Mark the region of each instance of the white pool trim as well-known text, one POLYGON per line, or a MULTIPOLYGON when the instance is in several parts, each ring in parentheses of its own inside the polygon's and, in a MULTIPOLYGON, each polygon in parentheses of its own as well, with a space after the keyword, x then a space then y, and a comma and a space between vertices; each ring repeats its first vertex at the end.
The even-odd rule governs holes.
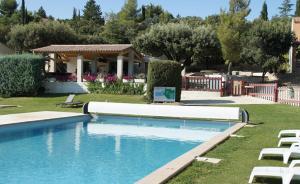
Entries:
POLYGON ((75 117, 79 117, 88 116, 81 113, 62 112, 50 111, 42 111, 38 112, 22 113, 17 114, 1 115, 0 118, 0 127, 5 125, 9 125, 16 124, 32 122, 39 121, 51 120, 55 119, 68 118, 75 117))
POLYGON ((200 145, 189 151, 177 158, 161 167, 135 183, 138 184, 161 184, 166 182, 169 180, 181 171, 187 167, 194 161, 196 157, 201 156, 208 152, 218 145, 219 144, 223 142, 230 137, 231 134, 233 134, 239 130, 247 124, 243 123, 236 123, 235 125, 206 142, 200 145))

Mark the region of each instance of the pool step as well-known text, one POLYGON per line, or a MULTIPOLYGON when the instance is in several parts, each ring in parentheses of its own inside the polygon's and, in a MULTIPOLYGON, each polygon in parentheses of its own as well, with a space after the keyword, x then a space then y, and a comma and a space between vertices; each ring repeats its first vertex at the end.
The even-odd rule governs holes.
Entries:
POLYGON ((213 158, 203 157, 196 157, 196 160, 201 162, 205 162, 214 164, 218 164, 222 159, 213 158))

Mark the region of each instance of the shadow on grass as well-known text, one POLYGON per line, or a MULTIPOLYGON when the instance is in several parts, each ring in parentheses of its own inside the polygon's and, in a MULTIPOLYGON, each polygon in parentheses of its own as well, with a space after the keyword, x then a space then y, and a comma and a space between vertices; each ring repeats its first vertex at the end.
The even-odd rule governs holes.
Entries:
POLYGON ((253 181, 255 181, 255 183, 268 184, 282 184, 282 180, 280 179, 276 179, 268 178, 270 179, 262 178, 257 178, 253 181))
POLYGON ((264 122, 254 123, 256 122, 251 122, 247 124, 252 125, 257 125, 255 126, 266 124, 264 122))
POLYGON ((182 103, 186 106, 193 106, 206 105, 210 105, 225 104, 233 104, 236 102, 229 100, 182 100, 182 103))

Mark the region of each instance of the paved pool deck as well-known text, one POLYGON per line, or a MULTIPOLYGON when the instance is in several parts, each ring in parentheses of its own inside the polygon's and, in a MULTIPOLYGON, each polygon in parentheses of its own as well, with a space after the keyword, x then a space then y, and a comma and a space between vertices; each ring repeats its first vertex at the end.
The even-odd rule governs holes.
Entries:
POLYGON ((39 121, 55 119, 63 118, 76 117, 86 116, 86 115, 79 113, 64 112, 48 111, 42 111, 40 112, 23 113, 17 114, 1 115, 0 118, 0 126, 22 123, 29 122, 39 121))
POLYGON ((231 105, 248 104, 276 104, 275 102, 249 96, 232 96, 220 97, 220 92, 213 92, 193 91, 182 91, 181 100, 181 102, 185 105, 197 106, 206 105, 228 105, 233 104, 231 105))

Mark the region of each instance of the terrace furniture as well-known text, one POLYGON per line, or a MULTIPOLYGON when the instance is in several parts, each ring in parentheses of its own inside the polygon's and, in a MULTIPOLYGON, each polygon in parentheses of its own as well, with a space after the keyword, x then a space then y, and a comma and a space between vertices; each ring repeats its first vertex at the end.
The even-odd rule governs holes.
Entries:
POLYGON ((260 160, 264 157, 268 156, 277 157, 283 157, 283 161, 286 165, 291 157, 294 157, 292 158, 299 157, 300 159, 300 143, 295 143, 289 148, 265 148, 260 152, 259 159, 260 160))
POLYGON ((300 137, 300 130, 284 130, 280 131, 280 132, 278 136, 278 138, 289 136, 296 137, 300 137))
POLYGON ((278 144, 278 148, 279 147, 286 144, 300 143, 300 137, 288 137, 284 138, 281 138, 278 144))
POLYGON ((300 160, 296 160, 292 161, 289 167, 254 167, 252 171, 250 176, 249 183, 252 183, 255 177, 271 178, 275 178, 282 179, 282 184, 290 184, 293 179, 299 180, 300 178, 300 167, 296 167, 297 164, 300 164, 300 160))
POLYGON ((65 102, 63 103, 56 104, 57 107, 59 105, 64 108, 67 107, 79 107, 83 106, 83 102, 79 101, 75 102, 73 101, 75 96, 74 94, 70 94, 67 98, 65 102))

